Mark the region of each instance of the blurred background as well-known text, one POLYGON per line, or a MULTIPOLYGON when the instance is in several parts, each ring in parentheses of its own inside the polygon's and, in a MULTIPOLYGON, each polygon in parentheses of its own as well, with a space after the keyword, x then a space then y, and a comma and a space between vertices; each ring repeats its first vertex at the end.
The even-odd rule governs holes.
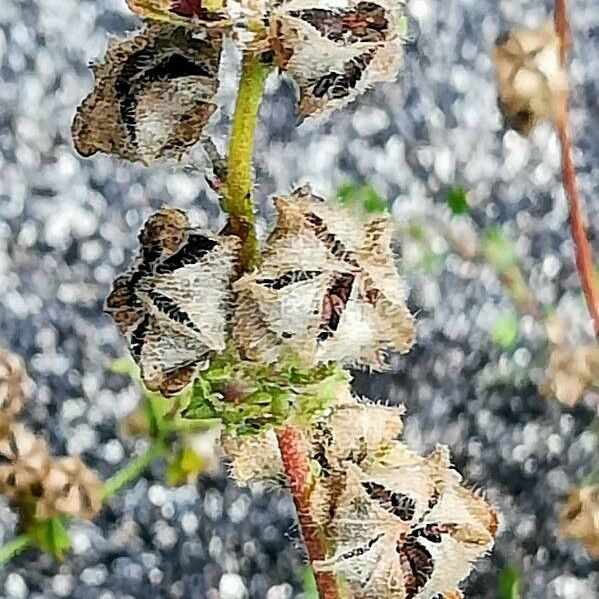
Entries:
MULTIPOLYGON (((272 81, 263 108, 257 155, 257 181, 263 232, 273 220, 271 197, 309 180, 317 192, 369 211, 388 206, 396 220, 398 253, 419 325, 417 346, 385 375, 356 373, 355 390, 372 398, 407 405, 407 444, 422 452, 447 443, 469 486, 484 488, 503 516, 496 548, 469 579, 465 596, 479 599, 512 598, 509 589, 518 581, 526 599, 599 598, 599 562, 591 561, 580 543, 559 539, 556 526, 567 491, 598 474, 597 393, 569 388, 559 398, 545 388, 553 340, 566 350, 591 345, 594 341, 575 268, 559 168, 559 146, 551 125, 540 126, 529 140, 502 130, 489 52, 498 34, 512 25, 537 26, 549 17, 553 3, 541 0, 410 0, 411 21, 404 69, 397 83, 381 86, 341 113, 297 127, 292 85, 272 81)), ((7 0, 0 3, 0 344, 22 355, 35 386, 23 420, 48 439, 55 453, 79 455, 105 478, 125 464, 138 443, 119 432, 119 423, 140 401, 137 383, 110 370, 111 362, 127 353, 114 325, 101 309, 113 277, 126 267, 137 244, 136 234, 146 216, 166 203, 182 207, 207 226, 222 225, 216 197, 193 170, 149 169, 100 155, 86 161, 75 155, 68 131, 76 106, 93 86, 87 63, 103 54, 109 34, 121 35, 139 25, 121 0, 7 0)), ((302 596, 304 567, 289 496, 265 488, 239 489, 221 471, 173 490, 165 485, 162 466, 158 467, 106 506, 94 523, 72 523, 73 554, 63 565, 33 550, 7 564, 0 573, 0 596, 12 599, 68 597, 91 599, 143 597, 230 599, 289 599, 302 596)), ((580 182, 592 233, 599 228, 599 145, 596 133, 599 122, 599 6, 595 0, 570 1, 574 44, 572 115, 580 182)), ((235 62, 231 59, 222 92, 224 104, 215 131, 218 143, 231 118, 235 62)), ((0 497, 0 546, 13 536, 17 518, 0 497)))

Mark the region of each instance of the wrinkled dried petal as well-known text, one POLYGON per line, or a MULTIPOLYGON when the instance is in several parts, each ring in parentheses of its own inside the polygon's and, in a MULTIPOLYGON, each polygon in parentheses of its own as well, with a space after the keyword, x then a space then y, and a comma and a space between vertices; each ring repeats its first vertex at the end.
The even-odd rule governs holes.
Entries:
POLYGON ((574 489, 570 491, 567 501, 562 511, 559 528, 561 537, 576 539, 582 542, 591 557, 599 559, 599 485, 574 489))
POLYGON ((384 370, 387 351, 406 352, 411 346, 414 336, 414 322, 404 302, 405 292, 403 284, 396 271, 390 244, 390 225, 387 219, 378 218, 364 223, 340 207, 329 204, 311 194, 310 189, 302 188, 288 198, 278 198, 275 202, 278 213, 277 224, 267 243, 259 270, 243 277, 235 285, 239 303, 233 332, 235 340, 248 358, 270 362, 277 360, 285 351, 294 353, 306 367, 331 361, 352 365, 365 365, 384 370))
POLYGON ((398 21, 403 3, 381 0, 366 1, 350 0, 343 2, 326 2, 311 0, 291 0, 279 4, 273 11, 270 19, 272 43, 279 66, 291 76, 300 89, 299 111, 304 117, 321 114, 344 106, 376 83, 395 80, 402 60, 402 48, 398 33, 398 21))
POLYGON ((200 140, 204 127, 216 108, 213 98, 218 86, 217 78, 222 42, 221 33, 207 34, 203 40, 186 28, 163 24, 151 24, 140 33, 123 41, 112 40, 103 61, 94 65, 95 89, 81 104, 74 119, 72 131, 76 149, 82 156, 90 156, 99 151, 147 164, 162 158, 182 160, 194 144, 200 140))
POLYGON ((54 460, 47 475, 42 482, 43 493, 37 504, 37 518, 43 518, 64 515, 91 520, 95 517, 101 508, 102 500, 102 482, 79 458, 66 457, 54 460))
POLYGON ((238 241, 234 238, 207 234, 191 227, 184 213, 178 210, 167 208, 150 217, 140 235, 141 248, 129 271, 117 278, 106 302, 106 311, 111 314, 129 345, 132 355, 140 367, 143 380, 147 388, 169 397, 179 393, 192 381, 199 366, 203 365, 213 352, 224 350, 230 294, 230 279, 234 273, 238 241))
POLYGON ((13 417, 21 411, 23 406, 28 382, 27 375, 23 364, 20 358, 15 354, 4 350, 0 350, 0 420, 5 421, 13 417))
POLYGON ((536 30, 512 30, 500 38, 496 45, 493 55, 499 91, 499 101, 507 126, 527 135, 539 122, 557 117, 563 108, 568 86, 567 73, 560 60, 560 41, 551 22, 536 30))

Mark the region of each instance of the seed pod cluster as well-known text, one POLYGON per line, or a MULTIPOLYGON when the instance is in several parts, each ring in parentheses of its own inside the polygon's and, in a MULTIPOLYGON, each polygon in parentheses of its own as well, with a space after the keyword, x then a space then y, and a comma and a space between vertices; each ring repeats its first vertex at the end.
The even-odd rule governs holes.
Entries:
MULTIPOLYGON (((316 570, 334 572, 345 580, 358 597, 372 599, 459 599, 458 586, 469 574, 474 562, 488 552, 493 544, 498 525, 496 513, 483 497, 463 486, 459 474, 453 469, 447 448, 441 447, 427 457, 420 457, 398 439, 403 431, 402 409, 374 404, 352 398, 348 392, 308 433, 308 452, 313 463, 313 479, 309 485, 309 504, 312 518, 326 538, 329 552, 325 559, 315 564, 316 570)), ((276 437, 271 433, 257 438, 239 438, 224 445, 232 460, 231 473, 243 484, 260 478, 281 479, 282 475, 276 437)))
POLYGON ((53 458, 45 441, 34 434, 14 418, 23 405, 26 389, 27 376, 19 358, 13 354, 2 351, 0 355, 0 393, 2 393, 0 405, 0 492, 16 504, 31 500, 35 501, 37 517, 42 518, 58 515, 67 515, 91 520, 100 509, 102 483, 77 457, 53 458))

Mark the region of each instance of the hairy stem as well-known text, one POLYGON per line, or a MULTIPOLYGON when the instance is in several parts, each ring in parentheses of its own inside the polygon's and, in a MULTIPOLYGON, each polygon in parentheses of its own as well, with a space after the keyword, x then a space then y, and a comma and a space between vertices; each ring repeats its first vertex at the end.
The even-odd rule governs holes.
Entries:
MULTIPOLYGON (((569 97, 565 94, 563 105, 556 118, 556 126, 562 150, 562 162, 563 184, 569 207, 571 233, 575 248, 576 262, 586 302, 593 321, 596 337, 599 338, 599 294, 591 247, 586 230, 585 219, 581 205, 573 156, 573 144, 569 116, 569 97)), ((567 4, 567 0, 555 0, 555 24, 557 33, 560 39, 560 53, 563 66, 568 62, 570 43, 570 33, 567 4)))
POLYGON ((255 213, 252 199, 253 159, 254 141, 264 84, 270 68, 261 62, 260 57, 249 54, 244 57, 229 146, 227 178, 222 208, 230 216, 225 232, 240 238, 242 242, 241 267, 246 272, 258 263, 259 251, 255 226, 255 213))
POLYGON ((33 546, 34 541, 31 535, 27 534, 23 534, 16 537, 0 548, 0 564, 3 564, 9 561, 27 549, 33 546))
MULTIPOLYGON (((301 429, 293 426, 289 426, 277 432, 279 446, 284 467, 297 512, 300 528, 310 562, 324 559, 326 555, 325 547, 317 526, 312 517, 308 500, 308 496, 310 477, 310 465, 308 457, 307 441, 301 429)), ((339 599, 339 594, 335 576, 332 573, 315 571, 315 579, 320 599, 339 599)))
MULTIPOLYGON (((255 133, 264 84, 269 68, 262 64, 258 57, 248 54, 244 58, 229 148, 227 184, 223 208, 228 214, 229 220, 225 232, 239 237, 242 241, 241 267, 243 273, 259 263, 259 251, 255 226, 255 214, 252 196, 252 165, 255 133)), ((288 427, 278 432, 279 447, 286 474, 296 507, 300 526, 310 563, 325 558, 324 546, 308 509, 307 500, 307 488, 310 470, 305 438, 301 430, 295 427, 288 427)), ((316 573, 315 577, 320 599, 339 599, 335 578, 330 574, 316 573)))

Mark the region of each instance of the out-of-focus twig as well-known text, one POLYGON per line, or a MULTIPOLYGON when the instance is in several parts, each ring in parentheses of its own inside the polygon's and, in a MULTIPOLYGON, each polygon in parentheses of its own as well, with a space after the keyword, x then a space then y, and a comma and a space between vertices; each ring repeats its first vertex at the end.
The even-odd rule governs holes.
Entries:
MULTIPOLYGON (((556 117, 556 126, 562 150, 562 162, 563 184, 569 206, 571 232, 575 248, 576 262, 587 305, 593 320, 596 337, 599 338, 599 292, 593 260, 591 247, 586 230, 585 220, 581 205, 573 156, 573 145, 569 115, 569 94, 564 94, 563 105, 556 117)), ((560 40, 560 55, 563 66, 568 62, 571 41, 568 14, 567 0, 555 0, 555 27, 560 40)))

